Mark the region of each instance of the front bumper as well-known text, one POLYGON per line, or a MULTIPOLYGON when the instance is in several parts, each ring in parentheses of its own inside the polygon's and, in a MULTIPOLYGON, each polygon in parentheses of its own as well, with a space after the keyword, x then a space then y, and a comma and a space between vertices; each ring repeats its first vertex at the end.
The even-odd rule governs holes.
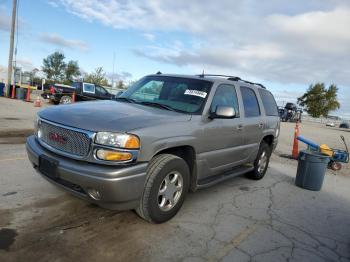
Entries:
POLYGON ((89 163, 84 161, 74 160, 66 157, 60 156, 46 149, 40 145, 35 136, 30 136, 27 140, 26 147, 29 159, 38 173, 52 183, 81 198, 99 205, 106 208, 120 210, 131 209, 136 208, 143 192, 146 178, 146 172, 148 163, 142 163, 125 166, 111 166, 89 163), (46 156, 58 162, 55 178, 45 175, 39 171, 39 160, 40 156, 46 156), (88 189, 94 189, 99 191, 100 195, 100 200, 93 199, 88 193, 88 189))

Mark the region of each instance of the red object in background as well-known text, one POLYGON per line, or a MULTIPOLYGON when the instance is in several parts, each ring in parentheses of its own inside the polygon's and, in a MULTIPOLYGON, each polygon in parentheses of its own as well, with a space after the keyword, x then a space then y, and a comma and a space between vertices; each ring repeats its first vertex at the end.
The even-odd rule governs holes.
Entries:
POLYGON ((15 97, 15 88, 16 90, 15 85, 12 85, 12 87, 11 98, 14 99, 15 97))
POLYGON ((50 89, 50 93, 53 94, 55 93, 55 90, 53 86, 51 86, 50 89))
POLYGON ((299 124, 297 121, 296 124, 294 132, 294 137, 292 153, 292 158, 297 159, 298 157, 299 151, 298 146, 298 142, 297 138, 299 135, 300 130, 299 129, 299 124))
POLYGON ((73 92, 72 97, 72 103, 74 103, 76 99, 76 94, 77 93, 73 92))
POLYGON ((26 102, 30 102, 30 86, 28 85, 26 97, 26 102))
POLYGON ((41 101, 39 96, 37 96, 37 98, 34 103, 34 107, 41 107, 41 101))

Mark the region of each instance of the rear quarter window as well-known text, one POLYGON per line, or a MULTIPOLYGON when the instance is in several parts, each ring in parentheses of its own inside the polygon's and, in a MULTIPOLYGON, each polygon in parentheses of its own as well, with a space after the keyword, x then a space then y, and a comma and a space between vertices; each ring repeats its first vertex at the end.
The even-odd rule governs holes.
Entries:
POLYGON ((275 100, 272 94, 268 91, 263 89, 259 89, 259 93, 263 103, 264 109, 265 107, 265 112, 267 116, 278 116, 278 108, 275 100))

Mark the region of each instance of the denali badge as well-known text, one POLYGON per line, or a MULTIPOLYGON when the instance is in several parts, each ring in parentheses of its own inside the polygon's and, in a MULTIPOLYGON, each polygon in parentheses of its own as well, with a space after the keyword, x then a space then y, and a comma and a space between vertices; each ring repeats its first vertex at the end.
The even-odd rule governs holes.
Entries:
POLYGON ((61 135, 57 133, 54 133, 50 132, 49 135, 49 139, 58 143, 62 144, 66 144, 67 142, 67 137, 61 135))

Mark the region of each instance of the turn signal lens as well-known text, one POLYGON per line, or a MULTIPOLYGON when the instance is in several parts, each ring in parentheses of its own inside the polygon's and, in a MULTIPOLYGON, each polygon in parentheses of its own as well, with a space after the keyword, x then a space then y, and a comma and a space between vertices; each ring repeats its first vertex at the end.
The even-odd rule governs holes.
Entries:
POLYGON ((131 149, 135 149, 140 148, 140 142, 138 138, 138 137, 130 135, 129 134, 128 138, 125 143, 125 148, 131 149))
POLYGON ((128 152, 123 152, 108 150, 103 149, 99 149, 96 153, 96 157, 101 160, 110 161, 126 161, 132 159, 132 154, 128 152))

